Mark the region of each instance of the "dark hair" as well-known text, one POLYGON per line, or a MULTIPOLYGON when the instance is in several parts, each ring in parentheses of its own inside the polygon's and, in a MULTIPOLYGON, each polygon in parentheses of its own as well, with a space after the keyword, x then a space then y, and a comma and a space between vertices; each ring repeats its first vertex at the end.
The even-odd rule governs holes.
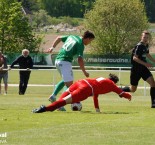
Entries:
POLYGON ((119 79, 115 74, 111 74, 110 72, 109 77, 109 79, 113 81, 115 83, 116 83, 120 80, 119 79))
POLYGON ((142 33, 149 35, 151 35, 149 34, 151 33, 146 30, 145 29, 142 33))
POLYGON ((88 31, 85 31, 83 37, 83 39, 90 38, 90 39, 94 39, 95 37, 95 36, 92 32, 88 31))

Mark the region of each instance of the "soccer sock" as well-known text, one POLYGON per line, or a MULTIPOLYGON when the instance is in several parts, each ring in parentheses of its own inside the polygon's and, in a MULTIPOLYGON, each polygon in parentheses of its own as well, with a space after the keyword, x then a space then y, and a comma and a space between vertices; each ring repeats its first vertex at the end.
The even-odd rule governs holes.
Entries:
POLYGON ((155 87, 151 87, 150 89, 150 93, 151 97, 152 108, 155 108, 155 87))
POLYGON ((57 84, 55 89, 52 95, 55 95, 56 96, 61 90, 65 85, 63 80, 61 81, 57 84))
POLYGON ((65 84, 63 91, 65 92, 68 88, 65 84))
POLYGON ((46 111, 53 111, 65 105, 66 105, 66 101, 62 99, 59 99, 59 100, 51 104, 46 107, 46 111))
POLYGON ((120 88, 121 89, 125 92, 131 92, 130 88, 128 86, 124 86, 126 87, 120 88))

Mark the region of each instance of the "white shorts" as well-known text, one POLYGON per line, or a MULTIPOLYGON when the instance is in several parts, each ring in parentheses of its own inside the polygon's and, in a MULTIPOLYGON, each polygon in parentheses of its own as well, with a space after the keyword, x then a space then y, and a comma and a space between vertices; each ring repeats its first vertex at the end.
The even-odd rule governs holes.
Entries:
POLYGON ((65 81, 63 82, 68 82, 73 81, 73 75, 72 66, 71 62, 65 61, 56 60, 55 63, 55 65, 57 69, 62 77, 62 79, 65 81))

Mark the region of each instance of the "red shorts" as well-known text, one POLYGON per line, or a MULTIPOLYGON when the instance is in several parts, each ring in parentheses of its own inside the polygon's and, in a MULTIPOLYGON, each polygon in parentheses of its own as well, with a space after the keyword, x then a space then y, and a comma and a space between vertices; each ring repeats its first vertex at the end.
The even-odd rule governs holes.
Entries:
POLYGON ((69 90, 71 94, 72 98, 72 103, 74 103, 82 101, 86 99, 90 96, 92 96, 92 90, 90 86, 83 80, 81 80, 74 83, 74 84, 69 87, 69 90))

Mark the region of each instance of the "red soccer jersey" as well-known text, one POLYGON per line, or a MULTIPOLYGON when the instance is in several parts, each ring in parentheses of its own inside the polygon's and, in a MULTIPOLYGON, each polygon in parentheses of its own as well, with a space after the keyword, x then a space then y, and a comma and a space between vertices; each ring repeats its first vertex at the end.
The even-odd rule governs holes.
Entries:
POLYGON ((123 92, 120 88, 119 89, 116 85, 112 80, 108 79, 107 79, 100 77, 101 78, 91 79, 86 79, 80 80, 76 82, 72 85, 70 86, 69 90, 72 95, 72 99, 73 103, 82 101, 86 99, 90 96, 93 96, 94 102, 94 104, 95 108, 99 108, 98 101, 98 95, 103 94, 109 93, 110 92, 114 92, 118 94, 118 95, 122 93, 123 92))
POLYGON ((114 92, 118 94, 119 94, 123 91, 121 89, 116 86, 116 85, 112 80, 100 77, 101 78, 91 79, 84 79, 92 86, 94 93, 93 91, 93 95, 105 94, 110 92, 114 92))
POLYGON ((89 83, 92 88, 93 94, 94 98, 93 96, 94 102, 94 107, 99 109, 98 96, 100 94, 105 94, 110 92, 114 92, 118 94, 118 95, 122 93, 123 91, 119 88, 118 88, 114 82, 112 80, 108 79, 107 79, 100 77, 101 78, 91 79, 86 79, 87 83, 89 83))

